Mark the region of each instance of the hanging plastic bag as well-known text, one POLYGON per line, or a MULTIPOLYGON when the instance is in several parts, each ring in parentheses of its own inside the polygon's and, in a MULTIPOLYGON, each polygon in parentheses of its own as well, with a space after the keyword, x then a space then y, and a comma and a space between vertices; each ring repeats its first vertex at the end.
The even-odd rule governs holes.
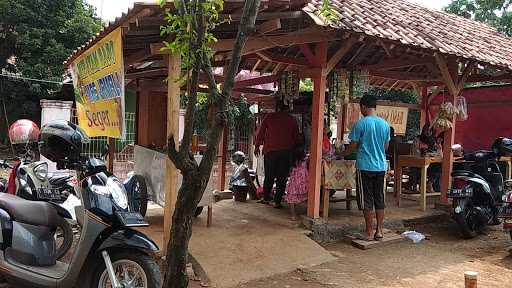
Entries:
POLYGON ((466 99, 462 96, 458 96, 456 99, 456 104, 455 106, 458 112, 457 115, 457 120, 460 121, 465 121, 468 119, 468 115, 467 104, 466 99))

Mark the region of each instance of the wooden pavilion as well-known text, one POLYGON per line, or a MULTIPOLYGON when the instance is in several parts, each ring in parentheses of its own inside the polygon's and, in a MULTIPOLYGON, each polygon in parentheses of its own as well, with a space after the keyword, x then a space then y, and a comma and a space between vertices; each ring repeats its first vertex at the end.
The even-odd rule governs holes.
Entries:
MULTIPOLYGON (((244 48, 241 69, 259 72, 261 76, 236 82, 232 98, 242 94, 251 101, 266 101, 274 91, 259 89, 253 86, 268 83, 274 83, 283 71, 298 71, 301 78, 311 78, 314 84, 312 111, 312 133, 308 216, 314 219, 320 216, 321 147, 327 76, 336 68, 369 70, 370 85, 390 89, 415 90, 421 96, 422 124, 425 120, 425 109, 432 91, 447 89, 450 96, 448 100, 453 103, 466 83, 494 81, 512 82, 512 41, 487 25, 443 12, 430 10, 403 0, 342 0, 330 2, 338 19, 327 24, 318 13, 323 3, 319 0, 262 0, 255 33, 250 36, 244 48)), ((76 58, 98 41, 116 29, 122 26, 125 75, 128 84, 137 90, 137 143, 143 145, 155 143, 165 145, 167 135, 177 135, 180 87, 173 81, 164 82, 164 78, 176 79, 180 74, 180 58, 161 52, 163 39, 160 35, 160 26, 165 24, 164 13, 166 9, 174 9, 170 3, 164 9, 155 4, 136 3, 133 8, 111 23, 86 44, 78 48, 66 62, 67 67, 76 58)), ((229 60, 244 3, 239 0, 225 0, 224 17, 230 17, 232 22, 221 25, 215 32, 218 42, 213 45, 215 56, 212 62, 214 67, 224 67, 229 60)), ((176 171, 169 159, 167 168, 166 202, 164 228, 168 240, 176 193, 176 171)), ((454 141, 454 127, 445 133, 441 202, 446 204, 452 166, 453 156, 450 149, 454 141)), ((225 165, 225 140, 221 144, 220 167, 225 165)), ((222 82, 223 75, 217 75, 218 80, 222 82)), ((343 108, 338 119, 343 119, 343 108)))

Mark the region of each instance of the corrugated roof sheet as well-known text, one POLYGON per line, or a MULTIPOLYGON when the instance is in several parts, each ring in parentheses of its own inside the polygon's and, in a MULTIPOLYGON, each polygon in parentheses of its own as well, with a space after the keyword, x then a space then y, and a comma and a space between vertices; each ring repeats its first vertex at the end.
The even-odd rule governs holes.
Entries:
POLYGON ((512 39, 500 33, 494 28, 482 23, 444 12, 431 10, 404 0, 330 0, 331 4, 339 19, 327 25, 324 21, 317 16, 322 4, 322 0, 310 0, 303 10, 311 16, 318 24, 338 29, 348 30, 376 37, 400 42, 405 45, 411 45, 448 54, 476 60, 498 66, 512 69, 512 39))

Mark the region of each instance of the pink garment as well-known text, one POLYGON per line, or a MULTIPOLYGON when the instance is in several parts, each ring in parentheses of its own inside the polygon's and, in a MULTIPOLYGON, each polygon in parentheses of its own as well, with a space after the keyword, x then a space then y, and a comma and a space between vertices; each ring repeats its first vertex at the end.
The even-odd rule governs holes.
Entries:
POLYGON ((306 161, 303 161, 297 165, 298 166, 293 168, 290 174, 288 184, 286 188, 286 193, 285 200, 290 204, 298 204, 303 202, 307 200, 308 188, 308 174, 307 165, 306 161))

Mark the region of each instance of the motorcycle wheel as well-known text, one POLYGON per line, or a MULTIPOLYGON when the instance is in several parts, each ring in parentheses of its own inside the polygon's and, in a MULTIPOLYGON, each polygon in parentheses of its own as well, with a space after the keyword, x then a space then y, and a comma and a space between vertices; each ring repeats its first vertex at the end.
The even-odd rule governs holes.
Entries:
MULTIPOLYGON (((156 262, 155 259, 145 254, 131 251, 123 251, 121 252, 113 252, 110 256, 115 273, 122 287, 158 288, 161 288, 161 276, 159 267, 156 262)), ((107 288, 112 287, 106 268, 104 261, 101 259, 98 263, 97 268, 93 274, 92 281, 90 287, 107 288)))
POLYGON ((471 222, 469 218, 470 216, 468 215, 471 207, 465 207, 465 209, 459 213, 455 213, 454 217, 455 221, 458 225, 464 238, 466 239, 470 239, 476 237, 478 233, 478 229, 471 222))
POLYGON ((58 260, 65 256, 73 244, 74 236, 71 224, 64 218, 59 217, 55 233, 56 247, 56 256, 58 260))
POLYGON ((144 177, 140 175, 133 175, 133 182, 131 191, 129 191, 129 204, 132 212, 139 212, 142 216, 146 216, 148 201, 148 195, 146 183, 144 177))

